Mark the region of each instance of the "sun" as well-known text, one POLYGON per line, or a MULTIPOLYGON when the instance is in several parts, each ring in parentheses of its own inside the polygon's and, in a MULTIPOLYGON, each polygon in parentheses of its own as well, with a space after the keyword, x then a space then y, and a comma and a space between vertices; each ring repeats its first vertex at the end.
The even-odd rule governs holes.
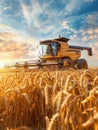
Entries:
POLYGON ((4 67, 6 64, 6 62, 4 62, 0 61, 0 68, 4 68, 4 67))

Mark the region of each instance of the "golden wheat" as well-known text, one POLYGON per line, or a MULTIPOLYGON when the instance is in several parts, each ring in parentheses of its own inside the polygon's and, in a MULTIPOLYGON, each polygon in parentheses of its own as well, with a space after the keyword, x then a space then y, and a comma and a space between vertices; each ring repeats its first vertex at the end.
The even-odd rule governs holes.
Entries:
POLYGON ((23 128, 20 126, 26 126, 28 127, 23 127, 28 129, 30 128, 33 130, 71 130, 97 130, 98 128, 98 69, 90 69, 88 70, 63 70, 51 71, 47 70, 41 71, 43 70, 34 70, 30 71, 28 70, 24 71, 24 70, 13 71, 1 72, 0 75, 0 130, 17 130, 23 128))

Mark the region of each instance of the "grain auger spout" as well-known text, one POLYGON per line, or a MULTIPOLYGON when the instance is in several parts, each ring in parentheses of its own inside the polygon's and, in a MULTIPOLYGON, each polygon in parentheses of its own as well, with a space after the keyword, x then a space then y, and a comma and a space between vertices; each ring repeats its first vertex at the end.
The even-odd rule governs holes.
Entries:
POLYGON ((83 50, 87 50, 88 51, 88 55, 91 56, 92 56, 92 48, 88 47, 77 46, 69 45, 68 44, 69 39, 64 37, 58 37, 60 38, 46 40, 40 41, 41 55, 40 59, 37 61, 25 61, 24 63, 22 62, 23 63, 18 62, 14 65, 10 65, 7 67, 11 68, 9 67, 15 67, 17 68, 22 67, 27 68, 31 67, 35 67, 37 66, 39 68, 47 67, 49 70, 51 67, 56 68, 56 67, 61 69, 63 68, 67 68, 71 67, 77 69, 87 69, 88 67, 88 65, 85 59, 80 59, 81 55, 81 51, 83 50))
POLYGON ((88 55, 91 56, 92 56, 92 48, 88 47, 76 46, 69 45, 70 48, 83 50, 87 50, 88 51, 88 55))

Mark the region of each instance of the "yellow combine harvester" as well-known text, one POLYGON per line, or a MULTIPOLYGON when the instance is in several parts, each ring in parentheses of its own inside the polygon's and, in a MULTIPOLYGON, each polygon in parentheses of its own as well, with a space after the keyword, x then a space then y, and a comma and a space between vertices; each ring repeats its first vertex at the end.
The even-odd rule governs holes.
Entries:
POLYGON ((85 47, 69 45, 68 44, 69 39, 64 37, 58 37, 60 38, 52 39, 48 40, 40 41, 40 45, 42 49, 42 53, 40 59, 37 61, 25 61, 24 63, 22 62, 18 62, 13 65, 14 64, 7 65, 8 68, 15 67, 23 67, 27 68, 32 67, 38 66, 36 67, 43 68, 45 66, 49 67, 50 69, 50 66, 55 67, 55 66, 59 68, 68 68, 70 67, 78 69, 87 69, 88 67, 87 63, 85 59, 79 59, 81 56, 81 52, 82 50, 86 50, 88 51, 88 55, 91 56, 92 56, 92 49, 89 47, 85 47))

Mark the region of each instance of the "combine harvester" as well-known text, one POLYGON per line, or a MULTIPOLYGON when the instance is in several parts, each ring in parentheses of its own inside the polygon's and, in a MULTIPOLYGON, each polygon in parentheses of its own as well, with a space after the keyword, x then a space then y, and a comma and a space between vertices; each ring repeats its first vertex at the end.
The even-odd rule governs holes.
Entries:
POLYGON ((35 60, 22 62, 13 63, 6 65, 7 68, 11 68, 13 67, 18 68, 22 67, 27 68, 31 68, 29 67, 36 68, 34 67, 41 68, 47 67, 49 68, 53 67, 54 68, 56 67, 61 69, 63 68, 67 68, 71 67, 75 69, 87 69, 88 67, 88 65, 85 59, 79 59, 81 56, 81 51, 83 50, 87 50, 89 56, 92 56, 92 48, 88 47, 77 46, 69 45, 67 44, 69 43, 67 43, 70 39, 63 37, 58 37, 60 38, 52 39, 48 40, 40 41, 40 45, 42 50, 42 54, 39 60, 35 60))

